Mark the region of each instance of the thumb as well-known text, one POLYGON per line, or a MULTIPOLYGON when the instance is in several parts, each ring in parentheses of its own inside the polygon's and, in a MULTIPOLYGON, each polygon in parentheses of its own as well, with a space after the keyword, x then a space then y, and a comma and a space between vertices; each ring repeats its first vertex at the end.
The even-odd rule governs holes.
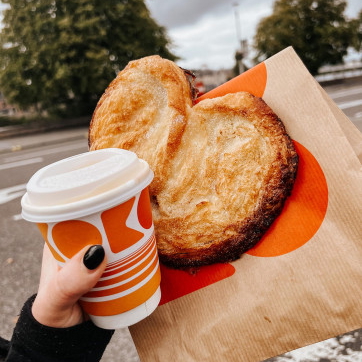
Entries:
POLYGON ((61 305, 62 303, 64 306, 71 305, 77 302, 81 296, 90 290, 97 282, 105 269, 106 263, 105 253, 102 245, 95 245, 91 246, 87 246, 71 258, 57 274, 54 281, 53 292, 61 305))
POLYGON ((83 313, 78 303, 79 298, 93 287, 97 282, 101 276, 106 266, 106 259, 104 250, 101 245, 94 245, 85 247, 64 264, 62 268, 52 268, 49 262, 50 253, 44 253, 42 275, 38 293, 34 301, 32 308, 33 316, 42 324, 55 327, 62 327, 74 325, 80 323, 84 318, 83 313), (43 273, 49 272, 47 276, 43 277, 43 273))

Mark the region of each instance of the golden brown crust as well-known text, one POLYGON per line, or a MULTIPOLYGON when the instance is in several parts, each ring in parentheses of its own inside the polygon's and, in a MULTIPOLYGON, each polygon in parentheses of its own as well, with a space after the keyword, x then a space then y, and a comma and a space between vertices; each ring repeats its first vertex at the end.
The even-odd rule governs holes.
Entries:
POLYGON ((151 56, 129 63, 125 69, 112 81, 98 103, 91 121, 89 132, 89 146, 91 150, 112 147, 129 149, 135 152, 142 158, 146 159, 155 173, 155 179, 152 185, 153 190, 161 189, 163 181, 167 178, 169 165, 181 139, 187 120, 188 109, 192 106, 192 98, 189 84, 184 72, 171 61, 163 59, 158 56, 151 56))
MULTIPOLYGON (((120 74, 111 85, 95 111, 90 129, 90 148, 119 147, 130 149, 149 162, 156 175, 151 191, 153 214, 160 259, 168 265, 180 268, 234 260, 251 247, 255 245, 282 210, 285 200, 290 193, 296 176, 298 157, 282 122, 266 104, 263 100, 245 92, 236 93, 213 99, 205 99, 193 107, 187 81, 172 62, 167 63, 177 76, 155 75, 155 71, 165 73, 164 59, 151 57, 154 64, 145 70, 153 76, 148 83, 148 92, 142 92, 142 97, 128 94, 124 89, 134 89, 134 83, 129 84, 130 74, 120 74), (149 120, 140 122, 138 116, 146 107, 149 120), (126 113, 128 103, 133 103, 132 112, 126 113), (164 88, 163 92, 154 91, 158 87, 164 88), (161 103, 162 107, 161 115, 159 107, 161 103)), ((131 72, 133 79, 138 79, 141 73, 129 70, 139 67, 136 61, 132 67, 127 67, 124 72, 131 72)))

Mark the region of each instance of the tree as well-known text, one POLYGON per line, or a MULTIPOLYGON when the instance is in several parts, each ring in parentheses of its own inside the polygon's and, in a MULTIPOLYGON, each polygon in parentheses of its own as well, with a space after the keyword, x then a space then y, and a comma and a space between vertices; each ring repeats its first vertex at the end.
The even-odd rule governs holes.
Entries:
POLYGON ((353 33, 352 46, 357 52, 361 52, 362 50, 362 9, 359 13, 357 18, 351 20, 351 25, 353 33))
POLYGON ((143 0, 79 0, 75 1, 55 0, 2 0, 10 6, 4 13, 3 28, 0 34, 0 88, 8 101, 22 108, 36 106, 39 111, 45 111, 66 115, 82 115, 91 113, 104 90, 119 70, 123 69, 130 60, 154 54, 173 60, 178 59, 169 49, 170 43, 165 30, 153 20, 143 0))
POLYGON ((257 52, 256 60, 260 61, 280 51, 288 46, 293 46, 296 51, 312 74, 317 74, 318 70, 322 65, 331 64, 337 64, 342 62, 344 57, 347 53, 347 48, 351 45, 352 33, 352 29, 347 19, 344 15, 344 11, 346 7, 346 1, 342 0, 276 0, 273 7, 273 11, 272 15, 261 20, 258 25, 254 41, 257 52))

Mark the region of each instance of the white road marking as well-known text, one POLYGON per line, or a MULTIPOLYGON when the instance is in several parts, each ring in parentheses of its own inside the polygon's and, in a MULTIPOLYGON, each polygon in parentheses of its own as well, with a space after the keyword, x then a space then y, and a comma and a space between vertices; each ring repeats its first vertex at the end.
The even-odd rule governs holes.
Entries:
POLYGON ((54 148, 39 151, 29 152, 25 153, 27 154, 21 155, 11 156, 4 159, 5 162, 11 162, 25 159, 26 158, 32 158, 36 157, 41 156, 58 153, 65 151, 78 149, 87 147, 83 144, 78 143, 74 145, 66 145, 54 148))
POLYGON ((357 94, 361 94, 362 96, 362 87, 356 87, 354 88, 344 89, 328 92, 329 96, 333 99, 344 97, 357 94))
POLYGON ((4 204, 24 195, 24 194, 26 190, 26 184, 22 184, 18 185, 2 189, 0 189, 0 204, 4 204))
POLYGON ((23 219, 21 214, 16 214, 18 215, 13 215, 11 219, 14 221, 18 221, 23 219))
POLYGON ((13 162, 5 163, 0 165, 0 170, 3 170, 12 168, 19 167, 31 164, 43 162, 41 161, 45 160, 41 157, 36 157, 38 158, 33 158, 21 160, 13 162))
POLYGON ((341 103, 337 103, 338 107, 343 110, 346 109, 356 107, 362 105, 362 99, 357 99, 359 100, 354 100, 341 103))

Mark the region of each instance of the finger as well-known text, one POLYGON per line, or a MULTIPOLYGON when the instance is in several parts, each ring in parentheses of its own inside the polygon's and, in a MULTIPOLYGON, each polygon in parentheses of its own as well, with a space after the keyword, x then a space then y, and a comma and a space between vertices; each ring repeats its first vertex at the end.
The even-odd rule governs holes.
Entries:
POLYGON ((64 307, 75 303, 78 299, 92 288, 97 282, 101 276, 106 266, 106 259, 102 245, 94 245, 85 247, 66 263, 64 267, 57 273, 54 283, 54 292, 58 299, 59 303, 64 305, 64 307))

